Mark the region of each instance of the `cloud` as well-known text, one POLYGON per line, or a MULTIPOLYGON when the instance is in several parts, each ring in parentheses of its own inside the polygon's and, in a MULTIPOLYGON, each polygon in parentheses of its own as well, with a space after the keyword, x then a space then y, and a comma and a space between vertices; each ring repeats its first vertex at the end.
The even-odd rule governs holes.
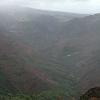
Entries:
POLYGON ((34 8, 49 10, 65 11, 67 12, 82 13, 96 13, 100 12, 100 0, 2 0, 1 2, 0 0, 0 4, 3 5, 3 4, 6 5, 12 5, 16 4, 17 5, 21 5, 34 8))
POLYGON ((100 12, 100 0, 35 0, 37 1, 32 1, 30 5, 29 6, 42 9, 51 10, 64 11, 68 12, 81 13, 96 13, 100 12))
POLYGON ((91 1, 89 0, 71 0, 74 1, 83 1, 81 2, 91 1))

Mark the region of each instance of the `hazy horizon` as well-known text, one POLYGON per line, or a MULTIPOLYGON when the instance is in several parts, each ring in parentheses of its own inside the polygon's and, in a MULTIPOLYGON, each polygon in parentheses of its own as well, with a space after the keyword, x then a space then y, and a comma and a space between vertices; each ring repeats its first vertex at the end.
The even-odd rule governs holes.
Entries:
POLYGON ((91 14, 100 13, 100 0, 33 0, 35 1, 31 0, 2 0, 4 1, 0 1, 0 6, 16 5, 24 6, 38 9, 47 10, 56 11, 69 12, 76 13, 91 14))

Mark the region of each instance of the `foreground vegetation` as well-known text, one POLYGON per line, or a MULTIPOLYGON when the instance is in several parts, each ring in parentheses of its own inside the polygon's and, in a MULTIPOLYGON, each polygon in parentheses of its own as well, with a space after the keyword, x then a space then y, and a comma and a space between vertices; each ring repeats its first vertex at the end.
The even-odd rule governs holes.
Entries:
POLYGON ((0 100, 66 100, 67 99, 74 100, 75 97, 70 94, 68 96, 68 92, 60 90, 58 91, 46 91, 39 93, 35 93, 31 95, 19 94, 15 95, 13 94, 9 94, 3 95, 5 94, 0 95, 0 100))

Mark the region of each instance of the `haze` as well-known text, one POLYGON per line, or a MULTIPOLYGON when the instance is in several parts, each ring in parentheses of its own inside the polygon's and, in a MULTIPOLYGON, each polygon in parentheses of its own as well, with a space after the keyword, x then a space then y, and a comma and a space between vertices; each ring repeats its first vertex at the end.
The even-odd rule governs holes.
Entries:
POLYGON ((100 0, 4 0, 0 1, 0 6, 9 5, 18 5, 30 7, 39 9, 48 10, 64 11, 67 12, 82 13, 99 13, 100 11, 100 0))

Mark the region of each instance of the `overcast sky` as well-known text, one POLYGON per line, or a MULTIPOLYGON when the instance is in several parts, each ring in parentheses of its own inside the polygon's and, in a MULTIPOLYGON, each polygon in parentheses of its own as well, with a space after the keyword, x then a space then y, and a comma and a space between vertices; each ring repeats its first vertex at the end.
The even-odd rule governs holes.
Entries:
POLYGON ((0 5, 14 5, 14 4, 27 6, 30 7, 41 9, 51 10, 64 11, 68 12, 81 13, 99 13, 100 11, 100 0, 0 0, 0 5))

